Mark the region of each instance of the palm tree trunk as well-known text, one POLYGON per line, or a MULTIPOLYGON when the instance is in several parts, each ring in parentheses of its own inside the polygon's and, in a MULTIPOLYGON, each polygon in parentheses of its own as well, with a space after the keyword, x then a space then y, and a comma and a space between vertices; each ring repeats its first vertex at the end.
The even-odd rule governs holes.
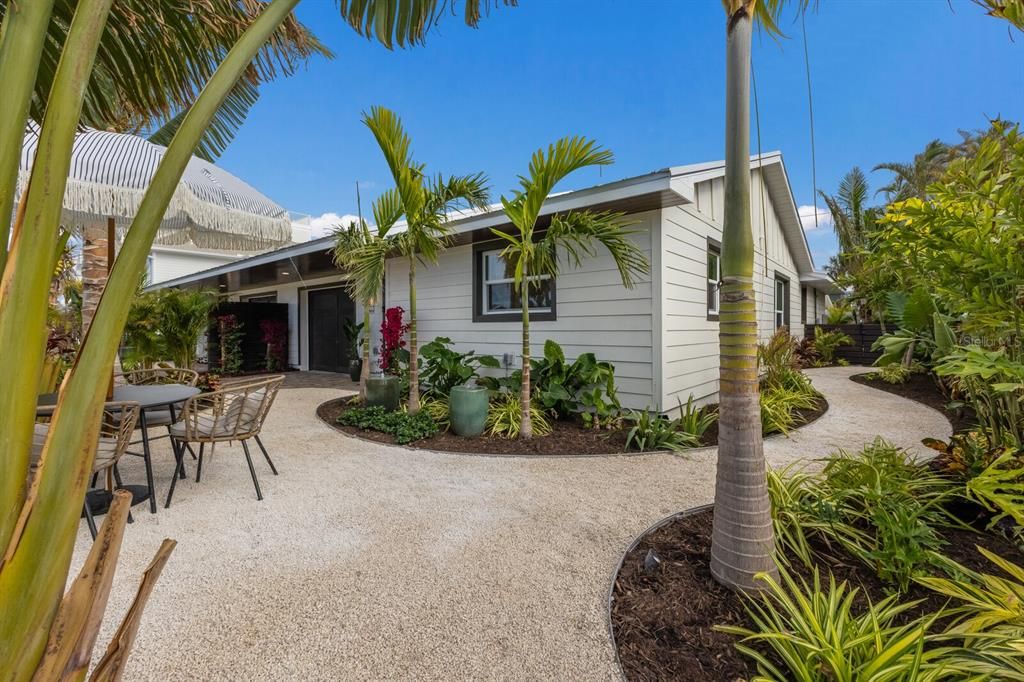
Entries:
POLYGON ((83 339, 91 323, 100 299, 108 274, 108 266, 107 262, 108 244, 107 233, 105 227, 98 225, 87 225, 84 230, 84 237, 82 251, 82 329, 83 339))
POLYGON ((415 254, 409 254, 409 295, 410 309, 409 338, 409 372, 410 390, 408 402, 408 412, 413 415, 420 411, 419 389, 418 380, 419 376, 416 310, 415 271, 415 254))
POLYGON ((720 329, 720 397, 719 444, 710 568, 717 581, 730 588, 744 590, 759 589, 753 578, 759 571, 777 575, 770 501, 768 495, 760 416, 757 362, 757 315, 753 287, 754 253, 750 211, 749 96, 752 15, 755 0, 732 0, 727 27, 726 157, 720 329))
POLYGON ((362 362, 360 376, 359 401, 364 404, 366 400, 366 387, 370 372, 370 345, 372 333, 371 328, 371 309, 374 304, 373 300, 371 299, 364 303, 363 327, 364 331, 364 337, 362 347, 362 362))
POLYGON ((530 371, 531 367, 530 348, 529 294, 529 285, 526 267, 524 263, 521 290, 522 330, 522 356, 521 410, 520 439, 531 439, 533 435, 531 413, 531 394, 530 371))

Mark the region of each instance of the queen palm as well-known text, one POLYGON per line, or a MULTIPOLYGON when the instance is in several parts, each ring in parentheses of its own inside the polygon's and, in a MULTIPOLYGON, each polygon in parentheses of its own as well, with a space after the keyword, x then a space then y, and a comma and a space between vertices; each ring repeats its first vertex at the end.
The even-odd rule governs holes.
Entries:
MULTIPOLYGON (((74 364, 62 384, 37 467, 30 469, 38 383, 43 366, 45 324, 50 284, 60 242, 59 226, 74 137, 86 109, 88 85, 96 76, 97 53, 129 67, 119 95, 138 95, 160 89, 168 82, 133 40, 124 13, 134 5, 125 0, 112 12, 113 0, 37 0, 6 4, 0 29, 0 80, 4 85, 4 105, 0 110, 0 256, 0 348, 19 350, 0 354, 0 373, 6 390, 0 392, 0 580, 0 640, 5 650, 0 662, 0 679, 84 679, 109 594, 131 495, 118 491, 78 579, 68 584, 68 574, 101 421, 107 381, 135 289, 161 219, 193 153, 225 99, 290 15, 299 0, 265 2, 230 47, 210 58, 217 67, 189 107, 141 203, 74 364), (18 158, 38 79, 49 81, 38 147, 27 186, 12 222, 18 158), (43 54, 54 46, 52 33, 66 28, 65 38, 57 41, 59 60, 43 54), (114 38, 105 33, 109 16, 112 31, 114 38)), ((370 33, 387 46, 418 43, 451 4, 437 0, 339 0, 343 15, 356 29, 370 33)), ((134 604, 91 677, 95 680, 119 680, 148 596, 175 543, 167 539, 146 572, 134 604)), ((474 25, 480 17, 480 0, 466 0, 466 21, 474 25)), ((136 0, 134 21, 146 23, 152 3, 136 0)))
POLYGON ((649 263, 645 255, 630 239, 622 213, 577 211, 553 215, 546 230, 537 229, 542 205, 558 183, 577 170, 590 166, 610 165, 613 161, 613 154, 584 137, 563 138, 533 154, 526 176, 520 178, 520 186, 509 199, 502 197, 503 209, 515 231, 492 230, 506 245, 500 254, 513 269, 513 278, 522 313, 522 366, 520 439, 532 438, 530 366, 530 291, 545 277, 556 277, 564 260, 577 268, 585 258, 596 256, 598 246, 604 247, 614 259, 624 286, 632 289, 638 276, 649 273, 649 263))
POLYGON ((418 262, 435 263, 439 253, 446 244, 451 232, 448 222, 450 213, 461 208, 486 208, 488 197, 486 177, 481 173, 464 176, 427 176, 424 165, 414 161, 411 150, 411 140, 406 133, 398 116, 385 107, 372 107, 369 114, 364 114, 364 122, 373 134, 385 158, 395 183, 395 195, 406 222, 406 230, 395 237, 396 248, 407 259, 409 294, 409 375, 410 391, 407 410, 413 414, 420 410, 417 325, 416 270, 418 262))
POLYGON ((373 333, 371 326, 371 310, 382 293, 387 257, 397 249, 397 238, 388 234, 402 216, 401 202, 395 189, 389 189, 375 200, 372 207, 376 228, 371 228, 362 218, 335 232, 334 261, 341 268, 347 271, 346 289, 351 297, 362 304, 364 337, 361 349, 362 361, 360 376, 360 400, 365 401, 367 381, 370 373, 370 352, 373 333))

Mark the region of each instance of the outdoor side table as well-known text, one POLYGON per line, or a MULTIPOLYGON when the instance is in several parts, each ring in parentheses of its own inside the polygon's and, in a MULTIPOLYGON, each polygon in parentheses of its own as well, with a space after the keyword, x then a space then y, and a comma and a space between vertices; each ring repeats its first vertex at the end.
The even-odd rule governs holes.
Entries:
MULTIPOLYGON (((200 389, 182 384, 169 384, 165 385, 115 386, 113 392, 113 401, 139 402, 140 410, 138 426, 141 430, 143 453, 126 453, 143 457, 147 476, 147 486, 144 492, 149 500, 151 513, 156 513, 155 488, 152 470, 150 443, 146 418, 146 411, 156 409, 169 409, 173 423, 175 419, 175 406, 180 404, 190 397, 201 393, 200 389)), ((55 406, 57 399, 57 393, 39 395, 38 407, 43 409, 55 406)), ((125 488, 131 489, 132 485, 125 488)))

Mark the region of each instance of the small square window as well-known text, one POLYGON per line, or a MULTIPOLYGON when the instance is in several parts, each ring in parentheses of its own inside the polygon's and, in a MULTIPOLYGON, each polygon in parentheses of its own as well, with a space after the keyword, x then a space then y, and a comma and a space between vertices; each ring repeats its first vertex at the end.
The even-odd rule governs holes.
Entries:
MULTIPOLYGON (((516 286, 514 279, 514 267, 501 255, 502 249, 477 250, 476 279, 476 287, 479 294, 475 321, 492 321, 520 319, 522 307, 522 293, 520 288, 516 286)), ((554 319, 555 297, 554 281, 548 274, 529 277, 529 308, 532 319, 554 319)))

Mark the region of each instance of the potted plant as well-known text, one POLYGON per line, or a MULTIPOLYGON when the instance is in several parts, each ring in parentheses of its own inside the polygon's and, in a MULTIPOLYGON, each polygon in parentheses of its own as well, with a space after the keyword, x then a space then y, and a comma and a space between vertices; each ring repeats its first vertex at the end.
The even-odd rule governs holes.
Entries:
POLYGON ((349 345, 349 356, 350 358, 348 370, 350 378, 353 382, 359 382, 361 378, 362 368, 362 360, 360 350, 360 338, 365 325, 363 322, 357 323, 352 320, 345 319, 344 322, 344 334, 349 345))
POLYGON ((403 321, 404 309, 400 307, 393 307, 386 310, 380 327, 379 370, 381 374, 368 378, 367 385, 366 406, 380 405, 389 411, 397 410, 401 399, 403 366, 401 360, 401 355, 408 355, 405 336, 410 327, 403 321))
POLYGON ((426 386, 427 395, 448 402, 451 427, 457 435, 470 437, 479 435, 484 430, 489 402, 489 390, 468 382, 478 377, 479 367, 498 368, 500 363, 493 356, 477 356, 474 351, 460 353, 449 347, 454 343, 448 337, 438 337, 421 348, 423 364, 420 376, 426 386))

